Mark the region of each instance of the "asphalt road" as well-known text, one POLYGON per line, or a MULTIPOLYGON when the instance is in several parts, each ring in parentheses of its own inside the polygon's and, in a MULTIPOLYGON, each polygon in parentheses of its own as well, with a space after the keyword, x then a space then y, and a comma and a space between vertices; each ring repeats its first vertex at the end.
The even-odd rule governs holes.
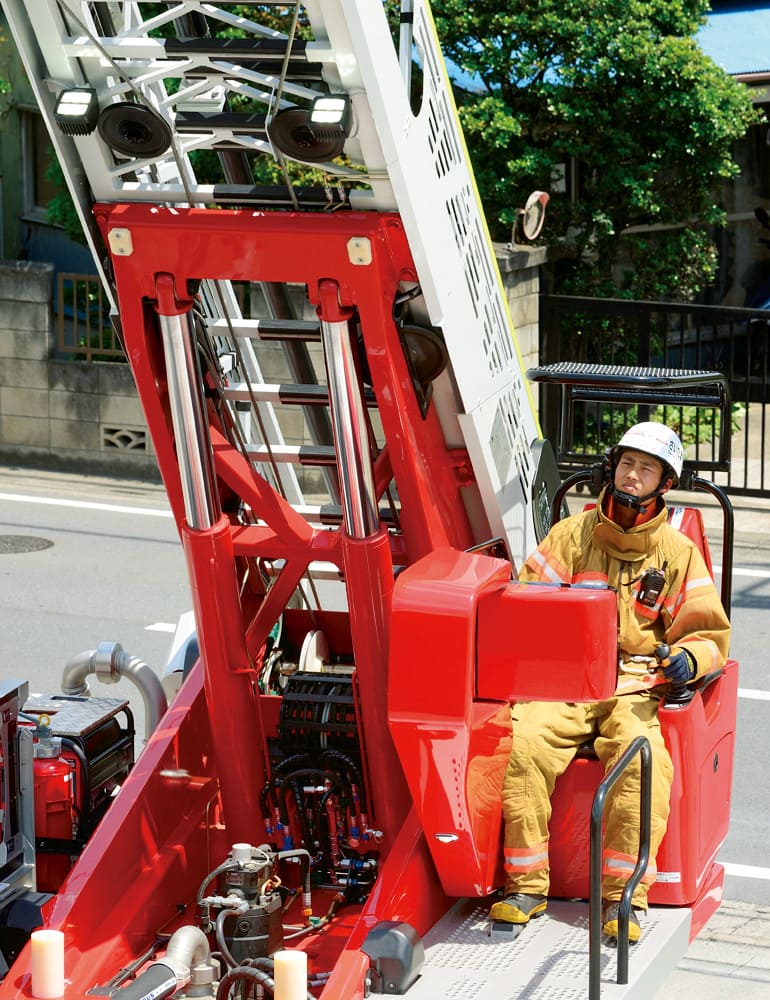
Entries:
MULTIPOLYGON (((126 652, 144 661, 160 675, 168 658, 178 617, 191 606, 185 563, 178 535, 162 487, 140 483, 14 470, 0 467, 0 661, 4 678, 28 679, 30 693, 59 693, 63 667, 73 657, 96 648, 103 641, 118 641, 126 652)), ((93 696, 129 698, 139 736, 137 752, 144 737, 144 703, 138 691, 127 679, 108 686, 91 677, 89 683, 93 696)))
MULTIPOLYGON (((118 642, 161 674, 171 648, 174 624, 190 605, 184 558, 162 487, 143 483, 0 468, 0 660, 4 677, 28 678, 31 692, 58 693, 62 669, 70 658, 107 640, 118 642)), ((727 922, 730 935, 737 915, 759 930, 755 937, 764 939, 770 905, 770 822, 767 765, 770 755, 770 673, 767 668, 770 643, 770 502, 736 500, 732 607, 733 637, 731 655, 740 662, 740 688, 731 827, 720 857, 727 870, 724 907, 714 920, 713 941, 697 940, 673 983, 678 995, 723 989, 725 962, 715 975, 696 949, 707 947, 713 957, 727 922)), ((108 686, 92 682, 93 694, 129 698, 141 740, 144 724, 142 698, 127 681, 108 686)), ((715 564, 721 564, 721 514, 710 497, 694 504, 702 508, 715 564)), ((751 982, 746 996, 770 996, 769 985, 751 982)), ((745 941, 728 953, 744 963, 745 941)), ((764 968, 762 944, 750 952, 764 968)))

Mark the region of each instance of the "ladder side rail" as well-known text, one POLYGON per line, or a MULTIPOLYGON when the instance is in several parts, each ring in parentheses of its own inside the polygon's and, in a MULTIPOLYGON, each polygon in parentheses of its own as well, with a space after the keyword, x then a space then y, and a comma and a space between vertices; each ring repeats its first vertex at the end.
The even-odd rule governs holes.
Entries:
POLYGON ((530 448, 541 436, 512 328, 501 281, 490 243, 444 65, 427 3, 415 3, 414 37, 422 58, 425 90, 419 113, 413 114, 383 11, 377 0, 340 0, 323 6, 332 47, 338 51, 337 32, 351 38, 370 108, 415 261, 431 324, 443 331, 461 404, 449 402, 448 394, 436 393, 436 407, 448 400, 441 422, 459 429, 470 456, 492 533, 506 535, 513 558, 521 561, 536 544, 530 494, 534 472, 530 448))
POLYGON ((62 170, 96 268, 112 310, 116 311, 115 297, 103 266, 105 253, 100 234, 91 214, 92 199, 89 189, 89 178, 83 163, 78 140, 64 134, 55 126, 53 117, 56 96, 49 87, 49 80, 54 80, 60 85, 81 86, 87 83, 78 72, 77 64, 65 58, 62 49, 51 41, 61 37, 66 30, 57 4, 50 0, 28 5, 21 0, 3 0, 3 6, 11 33, 28 77, 28 81, 47 126, 54 151, 62 170))

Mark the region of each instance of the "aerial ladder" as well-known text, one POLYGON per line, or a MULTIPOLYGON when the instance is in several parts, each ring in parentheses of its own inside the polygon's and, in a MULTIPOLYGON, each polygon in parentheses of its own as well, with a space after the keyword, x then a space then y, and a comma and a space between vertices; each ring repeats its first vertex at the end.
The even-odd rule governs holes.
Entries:
MULTIPOLYGON (((429 8, 423 0, 401 3, 399 24, 390 25, 381 0, 311 0, 308 4, 3 0, 3 6, 78 212, 133 373, 187 561, 195 622, 184 667, 171 677, 172 702, 71 871, 39 909, 43 925, 65 932, 65 997, 99 993, 126 997, 276 995, 285 956, 303 955, 302 995, 349 1000, 379 993, 414 997, 649 996, 718 904, 724 872, 714 860, 728 821, 730 765, 707 777, 676 814, 684 825, 698 795, 720 794, 719 813, 692 842, 672 847, 669 885, 628 970, 604 959, 587 908, 590 852, 564 879, 566 901, 519 940, 499 939, 486 920, 490 897, 502 884, 500 785, 511 742, 509 702, 518 699, 594 700, 613 692, 617 665, 615 596, 608 590, 527 588, 515 582, 515 570, 546 532, 558 479, 554 455, 539 429, 429 8)), ((724 761, 731 761, 736 670, 713 680, 728 711, 706 711, 701 694, 680 718, 697 712, 706 746, 693 765, 704 772, 717 743, 724 761)), ((25 945, 0 987, 0 996, 31 996, 30 947, 25 945)), ((567 821, 563 855, 574 853, 567 821)))

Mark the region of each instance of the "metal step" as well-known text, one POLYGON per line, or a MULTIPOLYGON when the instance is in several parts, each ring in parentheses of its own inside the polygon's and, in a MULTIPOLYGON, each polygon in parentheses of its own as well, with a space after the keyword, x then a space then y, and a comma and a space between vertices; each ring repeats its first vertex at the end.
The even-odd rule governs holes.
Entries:
MULTIPOLYGON (((478 899, 459 900, 424 938, 426 960, 419 980, 409 989, 409 1000, 525 1000, 586 1000, 589 996, 589 952, 588 903, 550 900, 547 913, 531 922, 514 941, 490 932, 487 905, 481 906, 478 899)), ((689 942, 690 910, 682 908, 650 908, 642 923, 642 939, 630 949, 628 985, 616 983, 617 949, 602 943, 601 972, 601 997, 605 1000, 651 1000, 687 951, 689 942)))

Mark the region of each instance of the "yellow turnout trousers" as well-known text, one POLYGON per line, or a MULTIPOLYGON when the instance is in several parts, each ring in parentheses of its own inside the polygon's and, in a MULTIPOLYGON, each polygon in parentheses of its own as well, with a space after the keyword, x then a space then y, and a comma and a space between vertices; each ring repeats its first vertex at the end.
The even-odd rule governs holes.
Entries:
MULTIPOLYGON (((506 892, 549 894, 548 842, 552 795, 557 777, 564 772, 581 744, 594 737, 595 752, 607 771, 636 736, 646 736, 650 742, 652 762, 651 845, 649 868, 633 895, 633 906, 646 909, 648 887, 656 880, 655 858, 667 824, 673 767, 663 739, 657 715, 659 700, 646 692, 621 696, 590 704, 570 704, 531 702, 512 705, 513 745, 501 791, 505 824, 505 849, 506 892)), ((641 766, 638 754, 607 796, 602 877, 602 897, 606 900, 619 900, 623 889, 634 868, 638 855, 641 766)))

